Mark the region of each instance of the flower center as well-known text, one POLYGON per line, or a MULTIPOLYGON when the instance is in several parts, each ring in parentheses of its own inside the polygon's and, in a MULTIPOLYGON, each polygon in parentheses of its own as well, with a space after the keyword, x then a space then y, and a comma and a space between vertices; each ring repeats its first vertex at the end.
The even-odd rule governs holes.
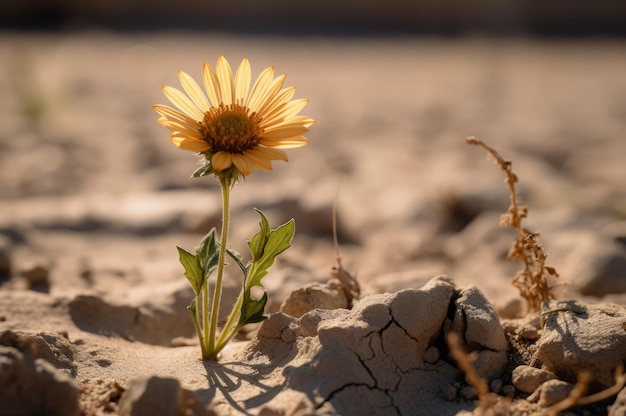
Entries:
POLYGON ((260 118, 256 116, 256 113, 250 113, 249 109, 238 104, 224 105, 222 104, 218 107, 214 107, 205 113, 201 125, 201 130, 204 136, 204 140, 211 146, 211 152, 216 153, 222 151, 229 153, 237 153, 242 154, 246 151, 256 147, 260 142, 260 137, 263 131, 260 125, 260 118))

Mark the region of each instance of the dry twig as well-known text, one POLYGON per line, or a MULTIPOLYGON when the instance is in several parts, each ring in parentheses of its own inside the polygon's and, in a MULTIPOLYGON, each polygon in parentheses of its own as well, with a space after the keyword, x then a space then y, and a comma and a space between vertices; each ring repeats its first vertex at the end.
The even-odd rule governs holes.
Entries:
POLYGON ((503 159, 498 152, 475 137, 466 137, 466 143, 484 148, 495 160, 506 175, 505 183, 509 186, 511 204, 506 213, 501 216, 499 225, 511 227, 517 231, 518 236, 508 253, 508 258, 523 262, 523 269, 514 278, 512 284, 519 290, 521 297, 526 300, 528 312, 535 312, 539 310, 541 302, 545 300, 556 299, 552 292, 553 286, 548 285, 548 276, 558 277, 558 272, 552 267, 545 264, 547 255, 537 239, 539 234, 531 232, 522 226, 523 219, 527 217, 528 211, 526 207, 519 204, 516 186, 518 179, 512 168, 512 163, 503 159))
POLYGON ((594 403, 608 398, 618 394, 623 389, 626 382, 626 374, 623 373, 624 368, 620 364, 616 369, 615 380, 615 384, 608 388, 597 393, 583 397, 587 390, 591 379, 590 373, 586 372, 579 373, 577 384, 572 390, 567 398, 547 409, 548 415, 555 416, 568 409, 578 406, 582 406, 594 403))
POLYGON ((348 271, 343 268, 341 254, 340 256, 337 229, 337 203, 340 189, 338 187, 332 206, 332 220, 333 242, 335 247, 337 266, 334 266, 331 270, 331 276, 339 281, 348 301, 348 306, 351 307, 355 301, 359 298, 361 291, 359 283, 348 271))
POLYGON ((487 383, 477 373, 473 366, 473 358, 462 349, 459 335, 451 331, 447 336, 447 341, 450 351, 451 356, 456 360, 458 366, 465 375, 468 383, 476 390, 479 400, 479 406, 475 409, 474 414, 481 416, 496 415, 495 407, 497 400, 490 392, 487 383))

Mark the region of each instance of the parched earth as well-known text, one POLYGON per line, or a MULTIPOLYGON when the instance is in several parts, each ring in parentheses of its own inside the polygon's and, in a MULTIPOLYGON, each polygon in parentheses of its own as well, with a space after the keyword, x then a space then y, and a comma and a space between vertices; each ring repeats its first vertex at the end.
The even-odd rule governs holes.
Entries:
MULTIPOLYGON (((626 140, 626 46, 622 40, 598 39, 581 40, 370 38, 297 38, 194 33, 117 34, 104 32, 69 35, 0 34, 0 279, 0 397, 7 405, 0 414, 139 414, 159 406, 157 413, 298 415, 309 414, 453 414, 484 406, 448 351, 445 335, 452 330, 462 333, 463 351, 475 352, 477 369, 501 407, 522 414, 543 411, 569 394, 581 369, 592 372, 591 392, 613 385, 615 367, 624 361, 624 310, 626 286, 626 140), (149 106, 166 102, 159 86, 176 85, 178 68, 198 78, 203 60, 213 63, 220 52, 234 65, 247 55, 256 74, 271 64, 297 88, 296 97, 310 98, 303 113, 316 119, 306 147, 289 151, 290 163, 275 162, 273 172, 255 172, 233 190, 231 247, 242 253, 257 227, 259 207, 274 225, 296 218, 294 246, 281 256, 264 282, 269 295, 269 312, 276 312, 294 290, 307 307, 324 307, 308 313, 274 314, 260 327, 250 328, 225 352, 221 363, 202 363, 186 308, 192 296, 177 259, 176 244, 190 250, 220 219, 219 189, 212 178, 188 179, 196 164, 195 155, 175 149, 149 106), (556 303, 546 303, 539 315, 523 315, 523 303, 509 282, 521 266, 505 258, 516 233, 497 224, 510 203, 504 175, 482 150, 464 144, 468 135, 479 136, 513 164, 523 202, 529 209, 526 226, 537 233, 560 276, 556 303), (341 262, 361 285, 361 298, 350 310, 331 274, 337 255, 332 236, 332 203, 336 202, 341 262)), ((225 282, 224 305, 229 306, 237 295, 239 278, 233 271, 225 282)), ((613 396, 590 407, 576 407, 577 414, 605 414, 613 396)))

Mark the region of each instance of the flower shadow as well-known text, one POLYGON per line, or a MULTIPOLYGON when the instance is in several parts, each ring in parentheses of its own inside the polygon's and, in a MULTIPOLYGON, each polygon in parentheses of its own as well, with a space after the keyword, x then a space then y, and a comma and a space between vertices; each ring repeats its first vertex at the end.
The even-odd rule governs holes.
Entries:
POLYGON ((275 370, 274 366, 244 363, 240 362, 228 362, 224 363, 205 361, 203 362, 207 375, 209 389, 196 391, 197 398, 205 403, 211 403, 215 398, 218 391, 231 408, 246 415, 251 414, 250 409, 256 408, 270 401, 284 388, 281 384, 275 385, 265 382, 269 374, 275 370))

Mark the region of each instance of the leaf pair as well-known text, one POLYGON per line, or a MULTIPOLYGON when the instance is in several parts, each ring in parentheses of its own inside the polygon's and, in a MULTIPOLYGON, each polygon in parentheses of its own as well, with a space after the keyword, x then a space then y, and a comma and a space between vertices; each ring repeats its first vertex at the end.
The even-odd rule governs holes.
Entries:
POLYGON ((177 246, 180 262, 183 266, 185 270, 184 274, 195 292, 196 296, 198 296, 211 273, 217 268, 219 256, 219 245, 216 241, 215 236, 216 231, 214 227, 202 240, 196 249, 196 255, 192 254, 182 248, 177 246))
MULTIPOLYGON (((257 210, 261 218, 259 222, 260 230, 247 242, 253 260, 246 265, 243 264, 242 257, 235 251, 227 249, 227 253, 238 265, 244 274, 244 284, 242 290, 243 298, 236 327, 237 330, 249 323, 259 322, 267 318, 263 315, 267 300, 267 295, 265 291, 260 299, 253 299, 251 295, 252 288, 257 286, 263 288, 262 279, 266 276, 276 257, 290 247, 295 231, 295 223, 293 219, 273 230, 270 229, 269 221, 261 211, 257 210)), ((212 272, 217 268, 219 255, 219 246, 215 237, 216 231, 214 227, 203 239, 196 249, 196 255, 192 254, 180 247, 177 247, 181 263, 185 270, 184 274, 198 297, 212 272)))
POLYGON ((240 328, 249 323, 254 323, 262 321, 266 318, 263 314, 265 306, 267 302, 267 294, 265 291, 260 299, 252 299, 251 294, 251 289, 256 286, 263 288, 261 280, 266 275, 268 270, 272 265, 276 257, 291 246, 291 241, 295 232, 295 222, 293 219, 271 231, 268 220, 262 212, 257 210, 260 216, 260 231, 255 234, 248 242, 248 246, 253 259, 246 268, 247 269, 243 290, 243 301, 240 312, 240 315, 237 327, 240 328))

